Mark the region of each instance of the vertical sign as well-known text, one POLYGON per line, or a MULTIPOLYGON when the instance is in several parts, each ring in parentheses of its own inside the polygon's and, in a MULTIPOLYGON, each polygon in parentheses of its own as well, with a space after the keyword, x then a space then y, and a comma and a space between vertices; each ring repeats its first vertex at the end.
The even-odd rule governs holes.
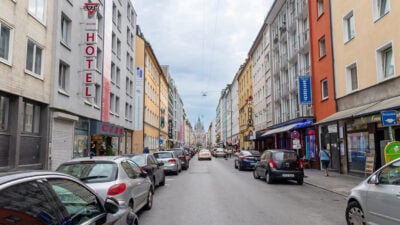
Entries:
POLYGON ((298 79, 298 85, 299 91, 298 89, 299 100, 300 104, 304 105, 308 105, 312 104, 312 100, 311 83, 311 76, 307 75, 305 76, 299 76, 298 79))
POLYGON ((171 139, 173 138, 173 123, 172 119, 169 119, 168 122, 168 138, 171 139))
POLYGON ((135 110, 134 117, 134 129, 135 131, 142 130, 143 128, 143 94, 144 90, 143 87, 144 75, 143 68, 137 66, 136 70, 136 74, 134 84, 135 84, 134 88, 135 100, 134 106, 135 110))
POLYGON ((97 12, 99 3, 87 2, 89 3, 84 3, 84 8, 87 12, 87 17, 84 23, 84 47, 83 54, 84 58, 83 67, 83 81, 84 85, 83 92, 83 96, 87 98, 95 98, 95 88, 94 81, 96 70, 97 60, 96 62, 97 56, 97 12))

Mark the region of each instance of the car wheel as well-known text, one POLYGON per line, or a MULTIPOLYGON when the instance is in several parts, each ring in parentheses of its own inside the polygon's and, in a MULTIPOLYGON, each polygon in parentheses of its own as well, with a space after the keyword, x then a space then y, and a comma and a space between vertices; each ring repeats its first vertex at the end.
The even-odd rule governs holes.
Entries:
POLYGON ((239 171, 242 171, 243 169, 243 167, 242 167, 240 162, 238 162, 238 167, 239 171))
POLYGON ((153 200, 153 192, 151 190, 150 188, 147 199, 147 204, 146 202, 145 208, 146 210, 150 210, 152 208, 153 200))
POLYGON ((272 179, 270 175, 270 173, 268 170, 265 175, 265 179, 268 184, 272 184, 273 180, 272 182, 272 179))
POLYGON ((302 185, 304 182, 304 178, 302 177, 298 179, 297 178, 297 183, 298 185, 302 185))
POLYGON ((368 224, 367 223, 363 211, 358 203, 359 202, 353 201, 349 203, 346 209, 346 218, 347 224, 358 225, 368 224))
POLYGON ((164 174, 162 181, 160 181, 159 185, 162 186, 166 185, 165 184, 165 176, 164 174))
POLYGON ((259 179, 261 177, 257 174, 256 169, 254 169, 253 172, 253 176, 255 179, 259 179))

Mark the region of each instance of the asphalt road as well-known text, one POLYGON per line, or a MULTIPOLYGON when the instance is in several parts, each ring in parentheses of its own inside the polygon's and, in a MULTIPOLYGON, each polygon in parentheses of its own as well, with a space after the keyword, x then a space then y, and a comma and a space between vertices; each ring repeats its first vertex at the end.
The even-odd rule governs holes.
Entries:
POLYGON ((221 158, 210 161, 198 161, 196 155, 190 162, 190 167, 187 171, 183 171, 177 176, 167 176, 166 185, 156 189, 152 210, 139 212, 139 225, 276 225, 310 225, 314 224, 323 225, 345 225, 344 211, 347 204, 344 197, 307 184, 298 185, 294 182, 281 182, 269 185, 264 180, 257 180, 253 178, 251 171, 239 171, 234 168, 233 159, 225 160, 221 158))

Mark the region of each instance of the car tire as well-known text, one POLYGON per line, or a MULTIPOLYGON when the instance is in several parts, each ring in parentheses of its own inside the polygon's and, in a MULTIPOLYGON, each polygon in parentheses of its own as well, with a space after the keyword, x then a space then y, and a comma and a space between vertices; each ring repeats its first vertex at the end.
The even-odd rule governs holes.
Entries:
POLYGON ((304 182, 304 178, 302 177, 298 179, 297 178, 297 183, 298 185, 302 185, 304 182))
POLYGON ((234 168, 237 169, 237 165, 235 160, 234 164, 234 168))
POLYGON ((144 208, 146 210, 150 210, 152 208, 153 202, 153 193, 150 188, 147 199, 147 202, 144 208))
POLYGON ((353 201, 349 203, 348 204, 346 210, 346 218, 347 224, 367 224, 364 213, 358 202, 354 201, 353 201))
POLYGON ((239 161, 238 166, 239 171, 243 171, 243 167, 242 167, 240 162, 239 161))
POLYGON ((273 182, 272 177, 271 179, 270 173, 268 170, 265 175, 265 180, 268 184, 272 184, 273 182))
POLYGON ((256 169, 254 169, 253 172, 253 176, 255 179, 259 179, 261 177, 257 174, 256 169))

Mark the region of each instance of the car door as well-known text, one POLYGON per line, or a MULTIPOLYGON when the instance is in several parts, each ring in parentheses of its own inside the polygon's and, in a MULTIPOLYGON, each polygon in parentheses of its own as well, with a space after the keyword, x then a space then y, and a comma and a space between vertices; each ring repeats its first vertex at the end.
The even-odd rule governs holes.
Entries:
POLYGON ((155 184, 158 185, 162 179, 163 168, 159 166, 159 164, 156 159, 155 159, 153 155, 148 155, 147 160, 147 164, 150 165, 153 169, 154 176, 155 178, 155 184))
POLYGON ((261 156, 259 161, 257 162, 255 167, 257 174, 258 175, 260 176, 264 176, 265 175, 265 171, 264 166, 266 158, 267 152, 264 152, 261 156))
POLYGON ((369 184, 369 188, 367 194, 367 210, 369 221, 378 224, 392 225, 396 225, 400 224, 400 216, 399 212, 400 198, 400 160, 387 166, 380 171, 378 175, 379 184, 369 184))
POLYGON ((138 165, 132 161, 131 160, 127 160, 128 162, 131 166, 134 171, 137 175, 135 179, 136 180, 139 187, 139 199, 140 201, 143 205, 146 204, 147 200, 148 192, 150 191, 151 187, 151 182, 149 178, 147 176, 145 177, 140 176, 141 172, 141 171, 138 165))
POLYGON ((134 200, 134 212, 136 212, 141 208, 143 204, 143 199, 147 196, 143 196, 143 192, 142 179, 139 179, 139 177, 140 171, 139 173, 132 167, 133 161, 132 164, 130 160, 125 160, 121 162, 121 166, 129 179, 127 181, 129 185, 127 185, 127 188, 131 195, 134 200))

